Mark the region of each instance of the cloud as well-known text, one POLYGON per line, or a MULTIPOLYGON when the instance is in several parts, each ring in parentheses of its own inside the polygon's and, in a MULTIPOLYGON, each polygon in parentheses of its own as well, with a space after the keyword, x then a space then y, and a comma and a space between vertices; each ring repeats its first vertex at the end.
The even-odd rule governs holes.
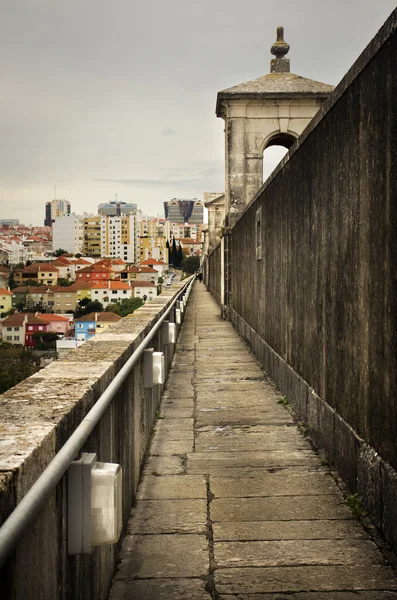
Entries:
POLYGON ((166 128, 161 131, 161 135, 167 136, 174 135, 176 133, 174 129, 170 127, 166 128))
POLYGON ((224 176, 224 167, 221 161, 199 161, 186 168, 175 168, 160 170, 154 178, 107 178, 95 179, 96 182, 109 183, 116 183, 138 188, 158 188, 199 189, 201 190, 215 186, 221 187, 224 176))

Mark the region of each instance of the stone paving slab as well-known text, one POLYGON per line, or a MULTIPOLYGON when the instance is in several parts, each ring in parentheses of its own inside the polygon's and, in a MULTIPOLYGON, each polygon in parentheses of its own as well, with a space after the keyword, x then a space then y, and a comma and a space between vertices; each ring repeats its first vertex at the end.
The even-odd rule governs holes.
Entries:
POLYGON ((139 600, 143 599, 148 600, 211 600, 211 595, 206 589, 206 585, 205 581, 194 579, 172 579, 136 580, 124 579, 115 581, 110 595, 108 600, 139 600))
POLYGON ((172 364, 142 481, 127 529, 109 600, 354 600, 397 600, 397 577, 379 548, 359 522, 352 517, 340 488, 294 422, 291 410, 278 403, 282 395, 267 378, 230 324, 221 320, 218 307, 203 285, 196 284, 190 300, 172 364))
POLYGON ((317 520, 272 521, 236 522, 219 522, 213 524, 213 533, 214 541, 236 541, 297 540, 322 539, 324 540, 366 538, 363 528, 356 520, 322 520, 317 520))
POLYGON ((258 467, 273 467, 293 465, 306 466, 317 466, 319 461, 317 457, 310 451, 291 451, 287 452, 279 451, 235 452, 225 452, 213 450, 213 452, 191 453, 187 453, 187 463, 188 471, 199 473, 211 473, 212 468, 218 469, 249 467, 253 468, 258 467))
POLYGON ((207 515, 206 510, 206 501, 201 499, 190 499, 174 500, 138 500, 135 507, 132 512, 132 519, 128 522, 127 532, 131 534, 133 533, 144 534, 175 534, 200 533, 205 534, 206 530, 207 515))
POLYGON ((229 498, 215 499, 211 504, 211 517, 213 522, 226 521, 256 521, 289 520, 336 519, 351 518, 351 513, 339 495, 335 494, 334 496, 291 496, 243 498, 229 498))
POLYGON ((155 456, 149 456, 145 464, 144 473, 148 474, 152 474, 157 476, 162 475, 177 475, 185 473, 185 469, 181 455, 175 456, 163 456, 159 457, 155 456))
POLYGON ((232 498, 240 497, 289 496, 300 496, 330 494, 335 494, 335 483, 328 473, 324 472, 304 472, 292 473, 287 470, 272 473, 266 472, 261 475, 254 478, 235 478, 231 479, 226 477, 211 477, 210 484, 212 494, 217 498, 227 497, 232 498))
MULTIPOLYGON (((246 568, 220 569, 215 571, 215 585, 222 598, 222 594, 260 594, 265 591, 275 593, 292 593, 302 591, 321 591, 332 590, 337 591, 360 590, 397 590, 397 582, 395 574, 391 568, 386 566, 372 566, 370 570, 367 566, 333 566, 278 567, 270 568, 246 568)), ((377 594, 370 599, 377 600, 377 594)))
POLYGON ((381 556, 375 545, 371 542, 362 540, 339 540, 335 539, 327 540, 300 540, 290 540, 222 542, 215 544, 215 560, 218 568, 237 567, 261 567, 321 565, 343 565, 350 564, 369 565, 380 564, 381 556))
POLYGON ((194 420, 186 418, 179 419, 166 416, 167 417, 162 418, 157 421, 155 429, 155 433, 168 432, 166 433, 174 434, 181 431, 193 431, 194 420))
POLYGON ((188 453, 193 451, 193 442, 189 440, 184 440, 168 441, 165 437, 161 437, 154 440, 150 449, 150 454, 155 456, 168 455, 175 455, 188 453))
POLYGON ((204 477, 200 476, 190 476, 186 475, 182 477, 176 476, 161 477, 146 475, 140 485, 137 496, 138 499, 182 499, 207 498, 206 481, 204 477))
POLYGON ((126 577, 145 578, 169 578, 204 577, 208 572, 209 566, 208 543, 204 536, 196 535, 126 535, 123 544, 123 548, 120 555, 121 562, 115 579, 126 577))

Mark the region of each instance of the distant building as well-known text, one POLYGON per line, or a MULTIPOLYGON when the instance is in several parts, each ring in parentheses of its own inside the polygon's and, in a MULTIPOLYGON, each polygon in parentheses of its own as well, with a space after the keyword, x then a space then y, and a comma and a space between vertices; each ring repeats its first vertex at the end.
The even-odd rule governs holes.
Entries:
POLYGON ((134 214, 126 214, 115 216, 101 215, 101 256, 114 259, 118 258, 130 263, 135 262, 135 238, 136 220, 134 214))
POLYGON ((101 256, 101 215, 91 217, 87 217, 83 219, 83 238, 83 253, 88 256, 99 257, 101 256))
POLYGON ((57 217, 66 216, 71 214, 71 205, 69 201, 63 200, 54 200, 50 202, 47 202, 45 206, 45 215, 44 226, 51 226, 57 217))
POLYGON ((102 215, 113 216, 118 216, 125 215, 136 214, 137 209, 137 205, 133 203, 119 202, 114 201, 112 202, 99 204, 98 209, 98 214, 102 215))
POLYGON ((14 226, 19 225, 19 220, 17 219, 0 219, 0 226, 6 226, 4 227, 10 226, 14 226))
POLYGON ((203 223, 204 213, 204 203, 196 199, 188 200, 174 198, 170 201, 164 202, 164 211, 166 220, 176 223, 186 223, 199 224, 203 223))
POLYGON ((74 214, 57 217, 54 219, 52 231, 53 235, 52 247, 54 251, 61 248, 72 254, 81 253, 83 249, 84 235, 84 231, 83 220, 74 214))
POLYGON ((168 264, 168 256, 167 239, 162 236, 144 236, 140 237, 139 258, 139 262, 142 263, 150 259, 154 259, 158 260, 163 261, 168 264))

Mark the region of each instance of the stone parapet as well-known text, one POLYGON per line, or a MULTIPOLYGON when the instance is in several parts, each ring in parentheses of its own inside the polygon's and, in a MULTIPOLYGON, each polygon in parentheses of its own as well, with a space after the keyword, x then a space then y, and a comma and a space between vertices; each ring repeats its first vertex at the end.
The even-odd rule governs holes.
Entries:
MULTIPOLYGON (((153 327, 184 285, 178 282, 151 302, 53 363, 0 396, 0 525, 5 520, 70 436, 134 351, 153 327)), ((67 476, 65 475, 2 571, 0 579, 0 596, 5 599, 101 599, 106 598, 118 551, 118 545, 95 547, 91 555, 69 556, 67 552, 67 476)), ((142 465, 155 421, 163 385, 143 388, 143 367, 142 360, 135 365, 101 420, 83 447, 83 452, 96 452, 98 461, 120 463, 123 469, 123 518, 126 523, 134 499, 142 465)), ((165 353, 166 370, 171 362, 173 347, 165 344, 161 326, 149 346, 165 353)))

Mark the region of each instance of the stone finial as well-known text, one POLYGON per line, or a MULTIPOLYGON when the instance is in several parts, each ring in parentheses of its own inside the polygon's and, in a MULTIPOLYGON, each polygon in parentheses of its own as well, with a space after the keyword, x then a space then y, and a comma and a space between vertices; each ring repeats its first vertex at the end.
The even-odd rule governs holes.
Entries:
POLYGON ((290 60, 284 57, 289 52, 290 46, 284 40, 284 27, 280 26, 277 29, 277 41, 272 45, 271 49, 271 53, 277 57, 271 60, 271 67, 270 69, 271 73, 286 73, 290 72, 290 60))

